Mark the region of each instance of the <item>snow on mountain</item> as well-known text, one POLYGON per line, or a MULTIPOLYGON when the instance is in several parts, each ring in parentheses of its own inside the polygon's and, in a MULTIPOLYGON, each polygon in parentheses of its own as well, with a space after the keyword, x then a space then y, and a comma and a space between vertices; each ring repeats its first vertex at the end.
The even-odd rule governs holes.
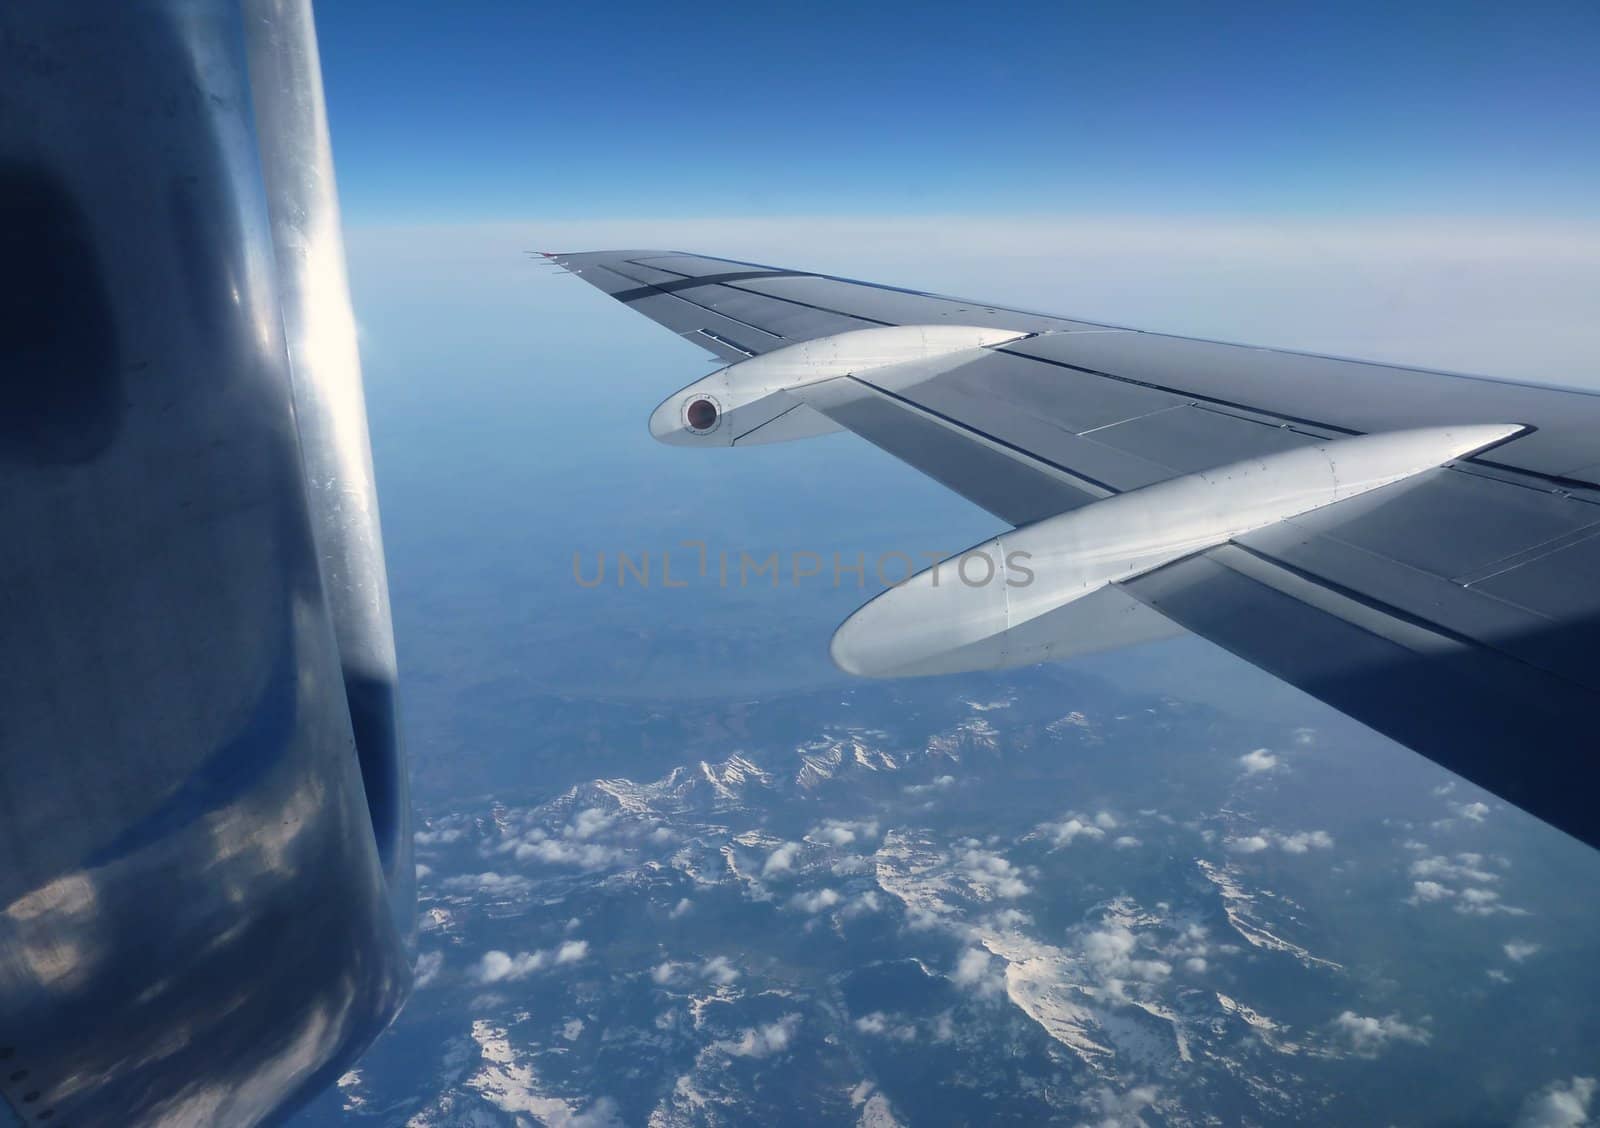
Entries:
MULTIPOLYGON (((1207 975, 1216 959, 1239 949, 1213 943, 1205 926, 1206 904, 1150 907, 1123 895, 1097 905, 1057 943, 1039 938, 1027 912, 996 910, 995 886, 985 880, 1002 868, 1026 876, 996 849, 979 850, 963 842, 949 843, 928 830, 890 829, 873 857, 877 886, 902 903, 913 927, 944 931, 1000 961, 998 972, 969 951, 951 974, 953 981, 981 992, 987 984, 1003 984, 1004 997, 1097 1076, 1112 1078, 1165 1076, 1196 1061, 1198 1040, 1212 1056, 1218 1042, 1258 1039, 1271 1050, 1292 1054, 1299 1048, 1275 1022, 1228 996, 1197 989, 1192 980, 1207 975), (973 854, 984 854, 984 864, 973 867, 973 854)), ((1256 947, 1289 955, 1308 968, 1339 970, 1337 966, 1276 935, 1252 915, 1256 903, 1236 875, 1202 861, 1200 867, 1220 895, 1229 924, 1256 947)))
POLYGON ((1402 901, 1417 879, 1477 889, 1508 885, 1514 842, 1493 825, 1434 829, 1438 848, 1411 841, 1432 816, 1432 797, 1391 825, 1316 815, 1325 832, 1300 828, 1306 794, 1349 786, 1347 757, 1301 758, 1240 794, 1239 754, 1274 742, 1267 721, 1240 722, 1051 678, 1022 693, 997 683, 952 701, 947 683, 891 683, 879 698, 853 689, 840 704, 775 702, 768 723, 680 724, 628 715, 581 738, 617 744, 608 775, 528 801, 458 799, 436 805, 416 831, 422 946, 417 993, 385 1041, 340 1088, 326 1124, 449 1126, 634 1123, 649 1125, 983 1123, 1408 1123, 1450 1093, 1400 1056, 1450 1055, 1505 984, 1452 971, 1504 965, 1509 941, 1541 946, 1518 970, 1530 976, 1561 957, 1556 940, 1520 919, 1516 936, 1489 930, 1502 920, 1452 915, 1446 937, 1415 927, 1419 958, 1383 975, 1369 897, 1402 901), (1368 1069, 1407 1069, 1404 1088, 1368 1069))
POLYGON ((801 746, 796 751, 801 764, 794 778, 795 784, 803 789, 812 790, 852 769, 873 772, 897 770, 901 766, 892 755, 866 741, 866 734, 853 732, 843 737, 820 739, 801 746))
POLYGON ((1271 932, 1257 917, 1256 899, 1242 888, 1236 867, 1220 865, 1198 858, 1195 865, 1220 894, 1228 921, 1237 933, 1254 947, 1290 954, 1307 967, 1320 967, 1335 971, 1342 970, 1342 966, 1336 962, 1312 955, 1308 950, 1271 932))
POLYGON ((982 714, 961 721, 951 729, 933 735, 927 742, 926 755, 933 759, 943 759, 958 763, 975 753, 983 753, 991 756, 999 754, 1001 747, 1000 731, 982 714))

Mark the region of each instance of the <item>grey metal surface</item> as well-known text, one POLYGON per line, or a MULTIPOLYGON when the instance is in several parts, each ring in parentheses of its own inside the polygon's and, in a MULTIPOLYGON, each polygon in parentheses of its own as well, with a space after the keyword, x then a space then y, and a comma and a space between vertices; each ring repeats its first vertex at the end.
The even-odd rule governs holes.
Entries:
MULTIPOLYGON (((1454 637, 1504 653, 1554 676, 1600 690, 1600 669, 1549 630, 1552 621, 1480 588, 1468 587, 1351 546, 1336 538, 1308 535, 1291 522, 1238 539, 1239 544, 1331 589, 1360 593, 1365 601, 1389 608, 1395 613, 1436 627, 1454 637)), ((1591 630, 1588 645, 1598 642, 1591 630)))
POLYGON ((1600 646, 1600 554, 1600 505, 1560 491, 1493 480, 1458 469, 1443 469, 1304 516, 1242 539, 1240 543, 1335 588, 1357 592, 1418 621, 1434 623, 1458 637, 1498 650, 1560 678, 1600 691, 1600 665, 1590 657, 1600 646))
MULTIPOLYGON (((1593 799, 1598 776, 1591 723, 1600 695, 1507 656, 1423 624, 1361 595, 1329 588, 1231 545, 1168 566, 1124 585, 1124 589, 1182 625, 1593 846, 1600 843, 1593 799)), ((1549 623, 1529 623, 1532 633, 1548 629, 1549 623)))
POLYGON ((756 343, 757 351, 866 326, 870 323, 756 296, 720 284, 686 287, 673 285, 683 279, 655 271, 629 261, 587 267, 583 277, 652 319, 683 334, 701 328, 740 334, 742 339, 755 341, 757 333, 766 333, 772 340, 756 343))
POLYGON ((1594 462, 1600 453, 1600 396, 1399 367, 1144 333, 1123 334, 1065 334, 1026 341, 1010 350, 1226 406, 1236 405, 1279 416, 1287 422, 1304 421, 1356 432, 1399 429, 1438 423, 1444 417, 1459 423, 1510 421, 1534 425, 1536 432, 1494 451, 1490 461, 1546 475, 1569 475, 1594 462))
POLYGON ((925 383, 915 393, 919 401, 938 408, 946 394, 993 401, 996 409, 1040 419, 1076 435, 1185 404, 1182 397, 1129 384, 1123 384, 1010 355, 1004 346, 982 367, 973 366, 925 383))
MULTIPOLYGON (((767 329, 789 343, 887 323, 875 319, 821 308, 760 293, 752 288, 758 281, 771 280, 773 271, 727 270, 706 276, 705 280, 673 276, 669 281, 650 281, 652 287, 698 309, 710 310, 750 325, 767 329)), ((615 267, 621 271, 645 278, 647 268, 630 262, 615 267)))
POLYGON ((741 288, 771 297, 805 304, 814 308, 848 314, 886 324, 936 323, 944 321, 1038 332, 1070 328, 1066 322, 1038 315, 1006 310, 981 303, 942 298, 817 276, 760 278, 738 284, 741 288))
POLYGON ((647 263, 678 300, 673 328, 693 330, 713 306, 784 334, 784 344, 868 323, 993 325, 1038 332, 981 360, 918 382, 874 389, 846 379, 804 393, 837 421, 1007 520, 1023 524, 1098 497, 1326 437, 1473 422, 1526 424, 1530 430, 1476 458, 1246 536, 1240 543, 1161 570, 1131 587, 1182 623, 1598 846, 1600 822, 1572 793, 1592 796, 1600 780, 1589 753, 1600 647, 1600 489, 1591 484, 1600 461, 1600 395, 1126 330, 812 274, 672 252, 624 251, 559 256, 576 264, 647 263), (1091 480, 1085 489, 1069 486, 1072 473, 1091 480))
POLYGON ((1466 582, 1514 555, 1600 523, 1600 506, 1547 486, 1514 484, 1460 471, 1440 469, 1409 482, 1353 500, 1336 508, 1296 518, 1295 525, 1308 533, 1329 535, 1350 545, 1440 577, 1466 582))
POLYGON ((1284 427, 1253 422, 1208 409, 1185 404, 1098 429, 1086 436, 1089 442, 1113 448, 1167 468, 1173 474, 1187 474, 1247 458, 1308 445, 1316 440, 1284 427))
MULTIPOLYGON (((928 410, 979 435, 988 436, 1020 451, 1087 478, 1107 494, 1145 486, 1172 476, 1171 469, 1064 430, 1035 413, 1021 411, 1008 402, 976 393, 936 387, 943 377, 897 390, 906 402, 928 410)), ((985 372, 995 363, 988 360, 968 366, 964 371, 985 372)))
MULTIPOLYGON (((650 252, 625 252, 631 265, 646 265, 658 272, 671 274, 680 281, 702 281, 735 272, 769 275, 728 281, 727 287, 878 324, 908 324, 949 322, 1039 331, 1101 330, 1104 325, 1012 309, 974 300, 954 298, 812 273, 691 255, 650 252)), ((605 261, 613 261, 618 253, 608 253, 605 261)))
POLYGON ((1475 583, 1474 588, 1526 608, 1562 626, 1570 638, 1576 625, 1587 623, 1590 627, 1573 658, 1581 658, 1592 678, 1600 679, 1600 632, 1594 628, 1595 619, 1600 618, 1600 536, 1589 537, 1526 561, 1475 583))
MULTIPOLYGON (((630 304, 639 312, 661 323, 692 326, 692 330, 681 331, 716 334, 709 340, 735 342, 742 349, 757 353, 764 352, 783 342, 778 333, 782 326, 769 319, 765 328, 757 328, 742 320, 736 320, 692 304, 689 300, 676 295, 650 293, 634 299, 630 304)), ((694 342, 711 348, 700 338, 694 342)))
MULTIPOLYGON (((0 284, 0 366, 9 394, 0 421, 0 987, 0 1093, 31 1122, 71 1125, 248 1124, 273 1117, 339 1075, 398 1010, 411 980, 392 898, 409 896, 386 881, 347 698, 346 656, 384 659, 386 639, 339 634, 330 607, 354 589, 323 575, 329 557, 308 492, 284 331, 289 306, 314 296, 281 284, 261 163, 244 51, 257 29, 227 0, 101 4, 0 6, 0 176, 5 281, 0 284)), ((303 375, 317 381, 331 369, 308 363, 303 375)))
POLYGON ((804 389, 805 403, 1011 524, 1025 524, 1091 502, 1097 494, 1076 487, 1045 468, 1010 456, 992 445, 976 442, 940 421, 934 420, 855 380, 838 379, 804 389))
POLYGON ((248 66, 284 332, 311 515, 368 805, 398 927, 409 932, 416 916, 408 777, 400 742, 397 661, 354 313, 351 305, 315 29, 309 0, 243 0, 248 66))
POLYGON ((677 297, 745 323, 766 328, 789 341, 809 339, 871 326, 877 323, 774 300, 729 285, 674 291, 677 297))

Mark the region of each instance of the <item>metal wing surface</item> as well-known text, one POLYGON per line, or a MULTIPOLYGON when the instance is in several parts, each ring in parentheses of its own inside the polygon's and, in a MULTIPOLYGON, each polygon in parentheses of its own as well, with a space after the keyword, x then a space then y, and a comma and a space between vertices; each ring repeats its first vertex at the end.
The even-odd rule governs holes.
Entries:
POLYGON ((1016 604, 986 609, 948 584, 944 603, 914 609, 920 618, 962 624, 940 635, 884 641, 893 607, 929 594, 891 590, 840 629, 834 657, 860 673, 917 673, 1000 665, 1082 651, 1085 630, 1122 642, 1106 618, 1141 621, 1125 640, 1147 636, 1151 608, 1588 843, 1600 847, 1593 797, 1599 771, 1591 728, 1600 692, 1600 396, 1572 390, 1165 335, 785 269, 674 252, 622 251, 548 255, 604 292, 727 360, 729 367, 665 400, 651 422, 664 442, 736 446, 847 428, 1020 529, 995 541, 1052 545, 1082 565, 1085 538, 1116 541, 1131 522, 1184 528, 1185 538, 1155 552, 1142 542, 1082 601, 1078 586, 1023 625, 1016 604), (876 654, 894 652, 894 663, 840 655, 871 629, 876 654), (1303 478, 1312 464, 1333 483, 1303 478))

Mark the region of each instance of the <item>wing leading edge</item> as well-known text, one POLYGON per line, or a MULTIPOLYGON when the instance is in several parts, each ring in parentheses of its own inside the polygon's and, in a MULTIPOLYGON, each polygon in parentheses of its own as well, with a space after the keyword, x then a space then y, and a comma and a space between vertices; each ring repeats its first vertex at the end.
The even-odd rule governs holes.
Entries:
POLYGON ((1155 334, 815 274, 672 252, 622 251, 549 256, 600 289, 730 362, 729 367, 666 399, 651 420, 656 436, 685 445, 736 445, 848 428, 1020 529, 996 540, 1018 544, 1072 515, 1075 528, 1104 526, 1107 504, 1126 513, 1190 483, 1222 483, 1242 467, 1280 468, 1325 458, 1337 485, 1315 505, 1284 504, 1271 521, 1239 523, 1240 495, 1212 488, 1201 496, 1222 499, 1211 536, 1166 556, 1132 553, 1096 598, 1020 621, 1014 605, 1001 608, 1005 642, 959 641, 960 660, 934 653, 909 673, 1012 664, 1158 635, 1166 621, 1201 635, 1597 848, 1600 823, 1590 800, 1600 776, 1586 722, 1600 703, 1600 583, 1600 397, 1582 392, 1155 334), (1374 438, 1500 427, 1497 438, 1451 446, 1357 492, 1337 490, 1363 435, 1374 438), (743 432, 729 397, 794 431, 743 432), (911 351, 893 355, 860 343, 898 335, 911 351))

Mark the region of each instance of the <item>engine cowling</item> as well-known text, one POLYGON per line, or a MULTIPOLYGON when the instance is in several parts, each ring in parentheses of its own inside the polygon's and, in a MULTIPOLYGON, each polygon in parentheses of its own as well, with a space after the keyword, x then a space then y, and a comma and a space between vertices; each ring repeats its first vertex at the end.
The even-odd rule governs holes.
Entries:
POLYGON ((861 329, 801 342, 722 368, 668 396, 652 413, 649 424, 652 435, 665 444, 687 446, 733 446, 796 440, 839 430, 840 426, 790 393, 805 385, 891 367, 928 365, 931 375, 980 351, 1030 335, 1014 330, 955 325, 907 325, 861 329))

